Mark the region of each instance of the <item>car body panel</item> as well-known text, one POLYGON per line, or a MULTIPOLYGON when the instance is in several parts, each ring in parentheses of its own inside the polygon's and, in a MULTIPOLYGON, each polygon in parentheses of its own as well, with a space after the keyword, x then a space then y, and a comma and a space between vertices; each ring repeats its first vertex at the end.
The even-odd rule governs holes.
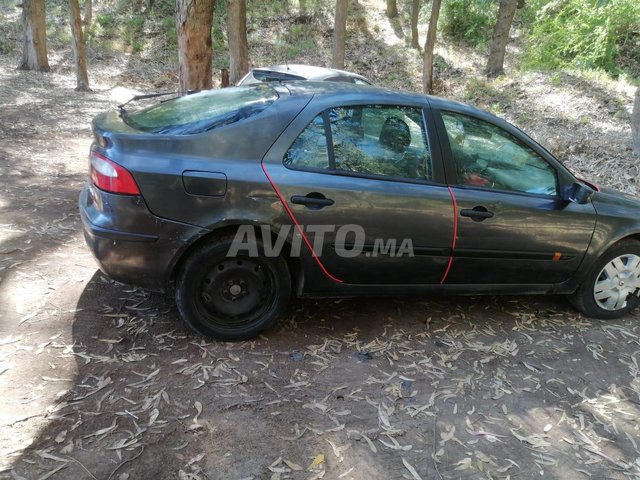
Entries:
POLYGON ((106 149, 99 149, 100 153, 115 159, 132 173, 150 211, 158 217, 209 228, 231 218, 252 220, 255 215, 255 202, 243 199, 251 199, 254 191, 269 186, 262 172, 250 165, 258 166, 266 148, 274 142, 281 132, 309 100, 310 96, 301 95, 293 97, 288 96, 265 111, 238 124, 224 126, 202 134, 179 136, 140 133, 120 135, 121 129, 114 129, 111 134, 104 133, 114 120, 111 116, 107 125, 99 123, 103 116, 94 120, 94 127, 108 138, 110 147, 106 149), (184 172, 209 172, 211 188, 215 190, 219 181, 216 175, 226 175, 226 192, 224 196, 205 194, 200 196, 186 190, 183 177, 184 172), (238 143, 234 141, 236 136, 252 140, 238 143))
MULTIPOLYGON (((304 226, 331 225, 336 228, 325 233, 322 249, 322 263, 331 274, 345 283, 358 284, 436 284, 440 282, 449 260, 453 238, 453 206, 450 193, 444 184, 435 182, 415 182, 401 181, 393 182, 386 178, 365 178, 345 172, 316 172, 285 167, 282 160, 288 148, 309 123, 326 109, 335 106, 355 106, 371 104, 369 91, 355 92, 337 103, 327 98, 314 98, 286 130, 265 156, 265 164, 297 221, 304 226), (352 258, 343 258, 335 248, 337 232, 345 225, 360 225, 366 232, 365 248, 361 254, 352 258), (412 240, 415 256, 371 255, 376 239, 393 240, 398 248, 407 237, 412 240), (291 203, 291 196, 320 192, 336 204, 317 210, 291 203)), ((429 111, 424 97, 418 98, 411 96, 401 97, 388 95, 377 98, 375 104, 411 106, 429 111)), ((440 152, 435 139, 431 139, 435 146, 432 153, 432 167, 436 176, 442 179, 440 152)), ((310 241, 315 241, 315 235, 310 234, 310 241)))
POLYGON ((156 290, 163 290, 171 282, 171 273, 177 259, 188 246, 184 239, 194 239, 206 233, 204 229, 159 218, 151 214, 140 196, 135 196, 111 194, 100 190, 92 184, 87 184, 81 191, 79 199, 79 208, 84 228, 85 239, 102 271, 118 281, 137 285, 156 290))
POLYGON ((431 101, 448 184, 452 186, 457 203, 458 217, 458 237, 451 270, 447 280, 448 284, 468 284, 541 283, 545 282, 560 283, 567 282, 580 266, 589 247, 596 224, 596 211, 591 203, 581 205, 555 196, 510 192, 459 184, 453 154, 440 112, 445 111, 463 114, 480 119, 505 131, 529 147, 556 170, 558 178, 558 190, 562 191, 577 181, 571 173, 547 151, 516 127, 493 115, 457 102, 438 100, 431 101), (459 216, 463 209, 485 208, 495 216, 480 221, 459 216))
POLYGON ((532 195, 453 187, 458 209, 458 234, 452 267, 446 283, 472 284, 477 283, 557 283, 565 281, 576 272, 588 248, 596 221, 595 211, 592 204, 581 205, 541 195, 532 195), (460 210, 482 207, 495 215, 480 221, 460 216, 460 210))
POLYGON ((614 244, 624 239, 634 238, 640 241, 640 202, 636 198, 609 188, 605 187, 593 194, 591 201, 597 213, 597 224, 593 234, 593 238, 585 259, 584 269, 589 268, 595 261, 614 244))

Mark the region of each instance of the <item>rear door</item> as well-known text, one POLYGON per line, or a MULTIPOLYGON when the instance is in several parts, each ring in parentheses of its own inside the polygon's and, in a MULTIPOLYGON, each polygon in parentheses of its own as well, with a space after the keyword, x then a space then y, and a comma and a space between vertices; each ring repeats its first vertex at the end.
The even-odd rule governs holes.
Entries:
POLYGON ((442 111, 440 128, 446 130, 440 135, 448 162, 447 174, 457 203, 457 239, 452 266, 445 284, 547 284, 563 282, 575 273, 590 243, 596 221, 596 213, 591 203, 581 205, 560 199, 560 189, 566 182, 566 172, 531 143, 502 127, 469 114, 442 111))
POLYGON ((265 157, 263 165, 295 220, 302 225, 318 257, 330 275, 347 283, 358 284, 439 284, 448 263, 453 235, 453 206, 449 190, 443 183, 444 176, 438 148, 429 148, 434 138, 427 135, 428 111, 423 109, 424 105, 350 104, 334 107, 311 102, 274 145, 265 157))

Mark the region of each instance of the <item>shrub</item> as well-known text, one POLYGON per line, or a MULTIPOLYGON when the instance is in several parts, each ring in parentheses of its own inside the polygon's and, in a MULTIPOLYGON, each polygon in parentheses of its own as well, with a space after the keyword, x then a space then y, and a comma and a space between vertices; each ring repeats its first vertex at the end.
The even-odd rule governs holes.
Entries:
MULTIPOLYGON (((617 61, 621 51, 629 68, 629 43, 633 44, 640 33, 640 2, 635 0, 535 0, 528 7, 536 11, 525 55, 525 61, 530 66, 552 69, 562 67, 569 67, 581 69, 601 69, 613 74, 620 74, 620 66, 617 61)), ((633 47, 631 60, 640 65, 640 52, 633 47)))
POLYGON ((443 34, 453 40, 459 42, 482 48, 489 44, 492 34, 494 25, 497 19, 497 11, 498 3, 494 0, 447 0, 443 2, 441 26, 443 34))

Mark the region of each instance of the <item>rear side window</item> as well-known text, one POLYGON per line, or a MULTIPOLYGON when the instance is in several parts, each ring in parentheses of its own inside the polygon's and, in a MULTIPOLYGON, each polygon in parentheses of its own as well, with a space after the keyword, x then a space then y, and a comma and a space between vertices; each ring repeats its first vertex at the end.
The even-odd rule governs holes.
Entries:
POLYGON ((245 87, 234 87, 217 90, 209 90, 173 99, 134 113, 125 113, 122 119, 133 128, 152 133, 180 135, 196 134, 207 131, 223 125, 227 125, 255 115, 261 112, 271 105, 278 97, 277 92, 267 85, 261 84, 245 87))
POLYGON ((358 106, 333 108, 316 117, 297 138, 285 155, 284 164, 289 167, 307 169, 317 169, 366 175, 372 175, 419 180, 432 180, 431 157, 423 122, 421 109, 401 106, 366 105, 358 106))
POLYGON ((322 115, 318 115, 296 139, 285 155, 284 160, 284 165, 302 168, 327 169, 330 168, 324 122, 322 115))
POLYGON ((329 111, 336 169, 358 173, 380 175, 422 180, 431 180, 431 161, 420 109, 416 108, 396 106, 377 106, 336 108, 329 111))

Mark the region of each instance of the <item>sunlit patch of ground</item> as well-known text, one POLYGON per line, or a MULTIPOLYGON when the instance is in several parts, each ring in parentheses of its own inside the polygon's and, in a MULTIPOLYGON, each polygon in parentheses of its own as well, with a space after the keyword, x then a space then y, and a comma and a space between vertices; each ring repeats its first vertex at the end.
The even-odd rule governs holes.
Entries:
MULTIPOLYGON (((581 318, 560 298, 507 297, 296 301, 279 326, 252 342, 214 343, 190 333, 179 323, 171 298, 116 284, 100 274, 84 245, 75 201, 85 177, 91 117, 141 92, 154 91, 154 86, 139 80, 144 65, 125 55, 93 62, 90 76, 95 93, 76 93, 68 51, 52 54, 50 75, 15 71, 15 57, 0 56, 0 429, 0 478, 213 479, 394 478, 640 478, 640 318, 638 312, 619 321, 603 322, 581 318)), ((624 83, 529 72, 485 82, 480 76, 483 57, 443 44, 435 50, 449 66, 440 72, 441 93, 488 108, 525 128, 583 175, 637 193, 638 160, 631 156, 628 123, 632 89, 624 83)), ((402 49, 404 39, 385 19, 382 2, 361 2, 364 13, 383 25, 378 31, 354 20, 353 28, 369 28, 369 38, 352 38, 348 66, 380 83, 416 91, 420 88, 420 54, 402 49)), ((327 44, 307 61, 328 65, 327 44)), ((258 45, 259 58, 279 63, 258 45)))

